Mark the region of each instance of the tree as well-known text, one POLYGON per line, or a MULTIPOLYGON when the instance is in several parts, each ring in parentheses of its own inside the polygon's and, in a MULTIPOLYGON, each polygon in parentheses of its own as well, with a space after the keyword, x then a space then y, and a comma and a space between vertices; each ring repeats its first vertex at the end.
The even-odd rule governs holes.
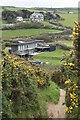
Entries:
POLYGON ((49 12, 47 12, 45 16, 45 19, 48 20, 55 19, 57 17, 54 16, 52 16, 54 15, 49 12))
POLYGON ((16 12, 14 11, 4 10, 2 13, 2 18, 3 20, 7 20, 8 23, 10 23, 14 22, 17 16, 16 12))

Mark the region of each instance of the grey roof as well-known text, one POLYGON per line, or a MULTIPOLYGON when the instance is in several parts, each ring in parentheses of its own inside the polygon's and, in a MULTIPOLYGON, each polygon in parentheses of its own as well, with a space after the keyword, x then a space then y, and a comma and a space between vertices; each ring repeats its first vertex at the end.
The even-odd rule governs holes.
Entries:
POLYGON ((49 47, 51 46, 41 46, 36 48, 40 49, 51 48, 49 47))
POLYGON ((11 46, 15 46, 22 45, 35 43, 40 42, 44 42, 44 40, 34 40, 36 41, 26 42, 20 43, 20 42, 13 44, 11 44, 11 46))
POLYGON ((45 16, 41 13, 35 12, 36 13, 32 13, 31 16, 37 16, 35 15, 41 16, 45 16))

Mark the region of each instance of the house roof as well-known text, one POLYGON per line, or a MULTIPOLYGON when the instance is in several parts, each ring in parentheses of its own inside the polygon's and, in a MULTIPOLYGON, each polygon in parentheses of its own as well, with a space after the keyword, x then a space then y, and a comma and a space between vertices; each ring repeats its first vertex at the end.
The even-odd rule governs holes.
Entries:
POLYGON ((31 16, 45 16, 41 13, 36 13, 38 12, 31 14, 31 16))
POLYGON ((11 44, 11 46, 15 46, 22 45, 35 43, 40 42, 44 42, 44 40, 34 40, 36 41, 26 42, 22 42, 18 41, 20 42, 13 44, 11 44))
POLYGON ((24 17, 18 16, 17 15, 17 19, 20 18, 22 19, 24 17))

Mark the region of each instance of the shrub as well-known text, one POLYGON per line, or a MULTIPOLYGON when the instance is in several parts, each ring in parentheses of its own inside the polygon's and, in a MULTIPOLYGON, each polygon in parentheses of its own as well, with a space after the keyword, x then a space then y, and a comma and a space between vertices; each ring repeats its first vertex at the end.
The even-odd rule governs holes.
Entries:
POLYGON ((40 106, 38 102, 37 96, 38 97, 37 91, 38 87, 48 86, 49 79, 48 78, 46 75, 46 73, 42 72, 40 68, 33 67, 27 62, 23 59, 18 57, 7 54, 7 55, 4 56, 4 60, 2 62, 2 69, 1 73, 2 79, 2 83, 3 89, 2 87, 3 95, 3 101, 2 105, 3 109, 3 117, 6 118, 17 118, 18 114, 23 113, 21 112, 26 112, 26 116, 27 118, 29 117, 28 113, 29 110, 35 111, 34 112, 31 117, 33 117, 35 113, 36 113, 36 117, 40 116, 41 115, 40 106), (39 111, 38 115, 36 112, 39 111))
POLYGON ((51 80, 55 82, 57 84, 62 87, 63 85, 64 87, 65 79, 64 81, 65 76, 64 78, 64 74, 61 70, 57 69, 59 70, 56 70, 52 73, 51 80))
POLYGON ((12 25, 10 25, 3 27, 3 30, 7 30, 11 29, 12 30, 19 29, 23 29, 36 28, 44 28, 44 24, 35 22, 26 23, 28 22, 25 23, 21 22, 19 23, 15 23, 17 24, 10 26, 12 25))
POLYGON ((72 38, 73 40, 73 44, 75 48, 74 52, 72 53, 70 50, 69 56, 66 60, 65 64, 65 68, 64 66, 66 74, 66 79, 65 83, 66 87, 66 107, 67 105, 66 109, 66 113, 68 118, 73 118, 80 119, 80 23, 74 23, 76 24, 74 28, 73 29, 73 34, 72 38))

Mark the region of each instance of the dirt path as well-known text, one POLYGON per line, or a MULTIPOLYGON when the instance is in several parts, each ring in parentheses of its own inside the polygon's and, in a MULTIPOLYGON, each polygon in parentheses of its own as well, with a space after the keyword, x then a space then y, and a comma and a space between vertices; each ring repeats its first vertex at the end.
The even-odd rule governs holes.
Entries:
POLYGON ((49 118, 65 118, 65 113, 66 105, 64 104, 63 106, 63 104, 65 101, 65 94, 66 92, 64 90, 60 89, 60 98, 58 104, 50 103, 48 105, 48 110, 47 108, 49 118))

